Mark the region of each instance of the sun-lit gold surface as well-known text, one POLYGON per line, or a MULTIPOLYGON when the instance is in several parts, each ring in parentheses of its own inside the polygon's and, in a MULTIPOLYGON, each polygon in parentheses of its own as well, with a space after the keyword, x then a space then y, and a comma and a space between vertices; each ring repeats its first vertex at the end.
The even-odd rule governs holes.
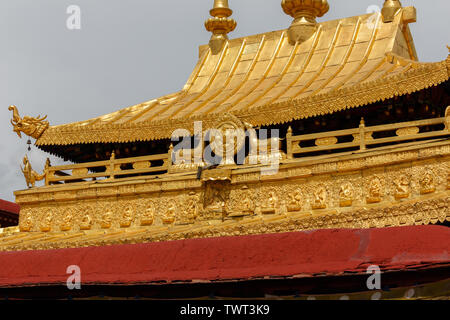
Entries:
MULTIPOLYGON (((134 179, 99 181, 49 186, 16 192, 17 203, 21 204, 20 231, 0 237, 0 250, 41 249, 155 241, 244 234, 257 234, 327 228, 361 228, 429 224, 450 220, 450 141, 445 140, 426 143, 406 144, 402 147, 393 146, 356 154, 343 154, 332 157, 314 157, 284 161, 276 175, 269 176, 261 175, 261 167, 231 167, 228 174, 229 178, 222 180, 204 179, 198 180, 195 172, 134 179)), ((209 171, 208 177, 225 177, 222 168, 209 171)))
POLYGON ((212 126, 216 124, 217 117, 227 112, 254 126, 269 125, 331 113, 380 101, 435 86, 449 79, 449 60, 435 63, 417 63, 417 56, 407 23, 403 21, 407 8, 402 8, 392 23, 384 23, 378 13, 320 23, 316 33, 307 41, 293 45, 289 44, 286 30, 273 32, 227 41, 220 53, 213 55, 209 46, 201 46, 199 61, 183 90, 177 93, 134 106, 100 117, 86 121, 51 127, 37 140, 37 145, 64 145, 81 143, 146 141, 170 137, 174 130, 181 128, 192 130, 194 121, 201 121, 212 126))
MULTIPOLYGON (((26 158, 24 173, 29 190, 15 192, 17 202, 21 207, 19 228, 0 230, 0 250, 27 250, 89 246, 295 231, 328 228, 366 228, 443 223, 450 220, 450 106, 444 116, 370 126, 362 119, 359 126, 351 129, 296 135, 290 126, 282 140, 270 137, 278 147, 283 146, 274 156, 280 161, 278 171, 264 175, 270 153, 248 154, 243 165, 235 165, 234 158, 222 160, 218 167, 205 168, 205 158, 194 164, 195 154, 186 155, 174 150, 173 145, 156 155, 117 159, 114 152, 103 160, 52 167, 48 161, 42 175, 35 173, 26 158), (35 181, 45 180, 45 186, 35 188, 35 181)), ((227 34, 236 27, 226 0, 216 0, 206 27, 213 35, 210 45, 201 46, 199 62, 182 91, 87 121, 50 127, 44 118, 20 118, 16 108, 12 106, 14 131, 37 137, 37 146, 146 141, 169 138, 177 128, 193 131, 194 121, 202 121, 203 130, 247 129, 328 114, 427 89, 447 81, 450 73, 450 55, 445 61, 434 63, 419 63, 408 25, 416 20, 415 8, 402 8, 398 1, 385 1, 383 12, 316 24, 315 19, 329 11, 327 0, 286 0, 282 2, 283 9, 297 20, 299 30, 283 30, 228 41, 227 34), (308 22, 315 29, 309 37, 292 41, 297 31, 305 35, 302 30, 308 22)), ((257 136, 249 139, 260 152, 257 136)), ((212 145, 225 145, 224 141, 217 140, 212 145)))

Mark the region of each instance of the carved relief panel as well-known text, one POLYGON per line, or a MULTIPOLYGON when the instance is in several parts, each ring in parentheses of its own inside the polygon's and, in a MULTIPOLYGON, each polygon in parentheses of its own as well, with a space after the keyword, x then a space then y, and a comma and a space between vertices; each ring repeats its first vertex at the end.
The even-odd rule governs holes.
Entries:
POLYGON ((296 212, 301 211, 304 205, 304 195, 302 191, 299 187, 295 187, 297 188, 292 188, 288 191, 287 196, 286 206, 288 212, 296 212))
POLYGON ((384 189, 384 185, 382 179, 377 175, 371 177, 368 181, 367 192, 366 200, 368 204, 378 203, 382 201, 382 197, 383 198, 385 193, 384 189))
POLYGON ((432 193, 436 191, 436 179, 435 175, 431 169, 426 169, 421 176, 419 181, 420 187, 420 193, 423 194, 427 194, 432 193))
POLYGON ((351 207, 355 198, 355 191, 352 183, 348 182, 345 183, 340 186, 339 197, 340 208, 341 207, 351 207))
POLYGON ((260 191, 260 195, 259 204, 261 208, 261 214, 271 214, 280 213, 281 199, 280 191, 278 186, 262 186, 260 191))
POLYGON ((143 226, 148 226, 153 225, 156 214, 156 205, 154 200, 152 199, 145 199, 141 201, 140 212, 140 225, 143 226))
POLYGON ((396 200, 407 198, 409 197, 411 192, 410 187, 410 179, 408 175, 406 174, 401 174, 396 178, 395 178, 393 182, 394 186, 394 196, 396 200))
POLYGON ((325 209, 327 208, 328 196, 328 191, 325 185, 323 184, 319 184, 314 190, 312 196, 311 203, 312 209, 316 210, 321 209, 325 209))
POLYGON ((69 231, 72 229, 74 222, 74 208, 69 206, 61 208, 61 209, 59 213, 63 216, 61 218, 60 229, 62 231, 69 231))
POLYGON ((204 186, 203 201, 203 208, 201 216, 202 220, 211 219, 221 219, 227 215, 227 203, 230 198, 230 181, 207 181, 204 186))
POLYGON ((238 188, 231 190, 230 196, 230 200, 228 206, 228 217, 254 215, 256 207, 255 200, 257 193, 258 195, 257 187, 253 186, 249 187, 248 185, 244 185, 238 188))

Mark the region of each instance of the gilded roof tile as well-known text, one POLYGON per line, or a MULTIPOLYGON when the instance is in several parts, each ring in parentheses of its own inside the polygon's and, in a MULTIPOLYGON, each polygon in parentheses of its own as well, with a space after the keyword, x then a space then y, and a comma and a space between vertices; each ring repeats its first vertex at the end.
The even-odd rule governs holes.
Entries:
POLYGON ((84 143, 144 141, 169 138, 174 130, 180 128, 192 130, 194 121, 204 120, 205 126, 214 127, 219 114, 230 113, 255 126, 268 125, 327 114, 350 108, 362 106, 396 96, 414 92, 442 83, 449 78, 448 61, 433 63, 419 63, 408 26, 402 22, 402 15, 398 15, 392 23, 384 23, 381 14, 371 14, 320 23, 316 32, 308 41, 290 45, 286 29, 227 41, 219 53, 214 54, 208 46, 200 46, 200 57, 196 67, 183 89, 179 92, 153 100, 87 121, 51 127, 39 138, 36 145, 64 145, 84 143))

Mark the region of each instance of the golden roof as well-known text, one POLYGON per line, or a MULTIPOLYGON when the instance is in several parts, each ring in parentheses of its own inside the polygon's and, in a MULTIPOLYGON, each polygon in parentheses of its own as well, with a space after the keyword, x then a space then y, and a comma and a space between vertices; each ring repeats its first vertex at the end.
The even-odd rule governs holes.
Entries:
POLYGON ((439 84, 449 79, 448 61, 433 63, 419 63, 408 24, 415 21, 415 9, 410 7, 401 9, 392 22, 385 23, 381 14, 377 13, 318 23, 316 31, 310 39, 293 45, 289 43, 288 30, 277 31, 226 41, 222 49, 215 55, 209 45, 201 46, 199 61, 183 89, 178 92, 123 109, 119 111, 86 121, 49 127, 36 142, 37 146, 52 145, 145 141, 169 138, 174 130, 181 128, 192 130, 194 121, 204 121, 204 127, 215 127, 220 114, 229 113, 254 126, 278 124, 300 119, 328 114, 350 108, 358 107, 421 90, 439 84))

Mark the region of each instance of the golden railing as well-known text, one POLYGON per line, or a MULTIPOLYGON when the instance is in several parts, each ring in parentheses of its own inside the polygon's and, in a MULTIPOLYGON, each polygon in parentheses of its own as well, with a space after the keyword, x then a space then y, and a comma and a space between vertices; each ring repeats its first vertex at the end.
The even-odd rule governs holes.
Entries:
POLYGON ((45 171, 45 185, 73 182, 81 182, 87 179, 97 180, 99 178, 104 178, 109 180, 113 180, 119 177, 158 173, 167 173, 170 165, 169 161, 170 157, 170 153, 139 157, 119 159, 115 159, 114 152, 109 160, 96 162, 49 167, 45 171), (65 173, 69 171, 72 173, 65 173), (126 167, 132 167, 129 169, 126 167))
POLYGON ((446 125, 448 118, 438 118, 376 126, 366 127, 362 118, 359 128, 319 133, 295 136, 292 133, 292 128, 289 128, 286 138, 287 144, 287 155, 288 159, 293 159, 297 155, 304 155, 310 153, 356 148, 362 151, 374 146, 385 146, 403 142, 437 138, 450 135, 446 125), (303 147, 299 144, 303 142, 315 143, 315 145, 303 147), (388 136, 384 137, 373 137, 378 133, 383 133, 388 136), (436 129, 431 127, 444 125, 443 129, 436 129), (425 127, 429 128, 425 131, 420 130, 425 127), (390 132, 394 133, 389 136, 390 132))
MULTIPOLYGON (((286 138, 286 153, 287 159, 293 159, 300 156, 309 156, 313 153, 323 154, 329 152, 335 154, 351 149, 358 152, 370 149, 384 147, 395 144, 414 143, 419 143, 424 140, 450 136, 449 127, 450 117, 439 118, 383 125, 366 127, 363 119, 358 128, 294 136, 290 127, 287 133, 286 138), (312 146, 300 146, 304 142, 312 146)), ((140 157, 116 159, 114 153, 109 160, 52 167, 48 166, 45 170, 45 185, 79 182, 94 181, 98 179, 105 179, 109 181, 119 178, 147 175, 165 174, 176 171, 171 170, 172 163, 173 147, 167 153, 140 157)))

